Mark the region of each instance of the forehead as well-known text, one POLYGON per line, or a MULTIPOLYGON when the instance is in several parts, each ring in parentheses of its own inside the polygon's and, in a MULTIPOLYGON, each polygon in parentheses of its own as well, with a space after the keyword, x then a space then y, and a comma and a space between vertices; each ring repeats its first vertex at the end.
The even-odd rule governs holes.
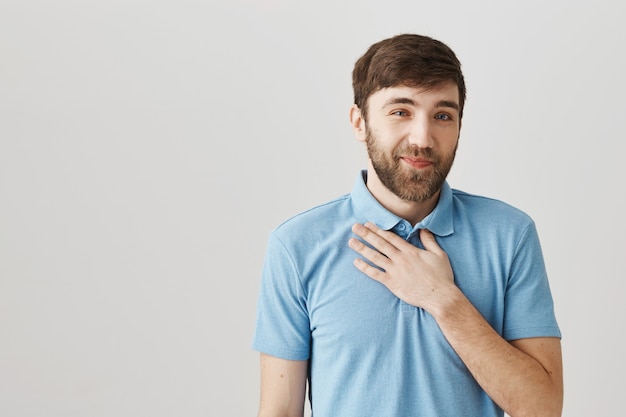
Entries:
POLYGON ((416 87, 401 85, 383 88, 377 91, 370 96, 368 100, 370 106, 383 106, 387 103, 396 101, 399 99, 409 99, 417 104, 421 103, 425 105, 444 101, 459 104, 459 91, 457 86, 454 82, 450 81, 430 87, 416 87))

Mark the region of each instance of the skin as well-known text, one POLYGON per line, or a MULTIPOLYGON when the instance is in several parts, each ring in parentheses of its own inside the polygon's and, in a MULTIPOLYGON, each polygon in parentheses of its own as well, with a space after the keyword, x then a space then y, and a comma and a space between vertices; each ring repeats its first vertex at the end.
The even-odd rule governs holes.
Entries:
POLYGON ((264 354, 261 354, 261 396, 258 417, 302 417, 304 413, 304 405, 306 389, 306 383, 308 368, 308 361, 295 361, 287 360, 264 354))
MULTIPOLYGON (((562 358, 560 340, 556 338, 532 338, 506 341, 493 329, 454 283, 454 275, 446 253, 440 248, 431 232, 423 229, 419 235, 425 249, 417 248, 393 233, 368 223, 353 225, 353 231, 358 238, 352 238, 348 243, 358 256, 354 262, 355 267, 368 277, 381 283, 406 303, 422 308, 433 316, 448 341, 486 393, 512 417, 539 416, 561 416, 563 397, 562 358), (378 267, 370 266, 364 259, 378 267)), ((350 118, 357 140, 365 143, 374 140, 378 149, 396 171, 397 186, 394 193, 378 176, 371 158, 368 163, 367 187, 375 198, 387 209, 415 225, 431 212, 437 203, 441 189, 428 190, 424 180, 435 175, 435 160, 453 159, 458 143, 461 125, 458 108, 458 90, 454 83, 446 83, 428 90, 404 86, 385 88, 373 93, 368 100, 369 114, 364 117, 355 105, 350 109, 350 118), (428 158, 417 157, 406 149, 430 149, 428 158)), ((307 373, 307 361, 289 361, 261 354, 261 396, 260 417, 302 417, 307 373)))

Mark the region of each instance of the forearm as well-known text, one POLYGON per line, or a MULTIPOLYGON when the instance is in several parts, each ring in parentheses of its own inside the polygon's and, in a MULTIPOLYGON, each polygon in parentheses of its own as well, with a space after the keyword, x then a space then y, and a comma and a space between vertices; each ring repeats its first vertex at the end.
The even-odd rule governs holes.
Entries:
MULTIPOLYGON (((457 287, 451 287, 442 302, 430 309, 446 338, 477 381, 489 396, 512 417, 535 416, 560 416, 562 407, 562 380, 561 369, 546 369, 539 361, 502 338, 489 324, 457 287)), ((560 351, 553 354, 558 355, 560 365, 560 351)))

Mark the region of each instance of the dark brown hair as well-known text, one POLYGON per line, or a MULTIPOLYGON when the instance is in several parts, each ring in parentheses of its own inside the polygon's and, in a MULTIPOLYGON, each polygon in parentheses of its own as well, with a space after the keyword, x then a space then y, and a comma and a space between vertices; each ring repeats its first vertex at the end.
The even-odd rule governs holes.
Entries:
POLYGON ((422 87, 431 88, 448 81, 456 82, 459 92, 460 117, 462 117, 466 94, 465 84, 460 63, 453 51, 445 44, 430 37, 413 34, 402 34, 378 42, 372 45, 362 57, 357 60, 352 74, 353 78, 354 102, 361 110, 363 119, 367 117, 367 100, 370 95, 383 88, 402 85, 413 87, 422 87))

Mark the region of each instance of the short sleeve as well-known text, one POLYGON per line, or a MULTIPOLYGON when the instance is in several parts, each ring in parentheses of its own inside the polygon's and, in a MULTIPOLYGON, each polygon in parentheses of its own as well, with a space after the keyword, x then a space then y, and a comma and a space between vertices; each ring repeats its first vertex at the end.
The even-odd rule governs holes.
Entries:
POLYGON ((554 313, 554 306, 542 252, 535 224, 531 221, 519 241, 511 267, 505 295, 505 309, 503 337, 508 340, 535 337, 562 337, 554 313))
POLYGON ((290 253, 276 235, 272 233, 269 239, 262 274, 261 284, 258 298, 256 323, 252 346, 254 350, 284 359, 295 360, 305 360, 309 358, 311 336, 305 292, 302 285, 301 278, 290 253))

